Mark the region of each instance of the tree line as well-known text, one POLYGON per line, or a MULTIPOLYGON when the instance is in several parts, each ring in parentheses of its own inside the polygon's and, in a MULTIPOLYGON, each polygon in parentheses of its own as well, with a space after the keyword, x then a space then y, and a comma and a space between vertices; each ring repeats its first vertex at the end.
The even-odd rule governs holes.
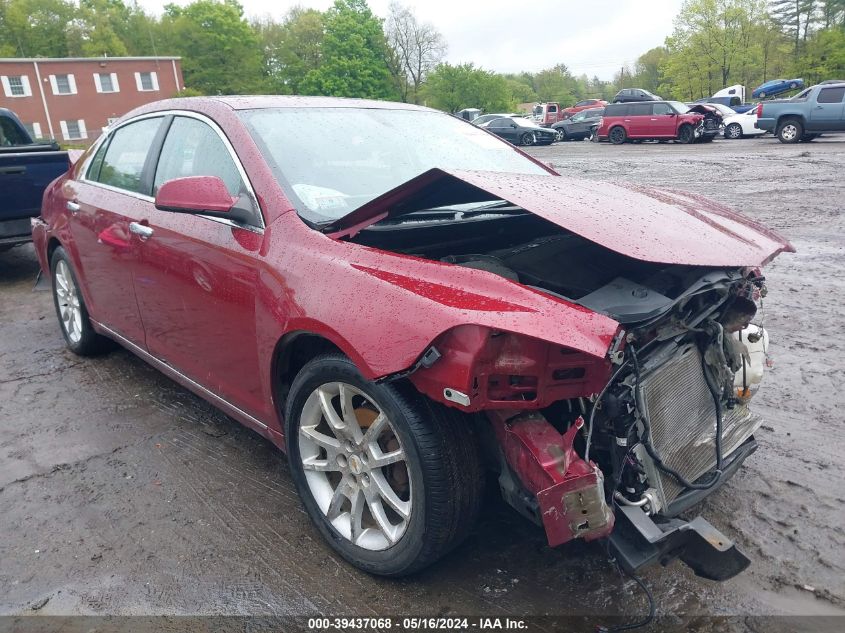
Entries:
POLYGON ((490 71, 474 63, 446 64, 447 42, 433 25, 420 21, 411 9, 394 1, 384 19, 374 15, 365 0, 336 0, 326 12, 295 7, 278 20, 268 17, 248 20, 238 0, 197 0, 184 7, 168 4, 160 17, 120 0, 0 0, 0 57, 132 56, 181 55, 187 94, 312 94, 383 99, 420 103, 448 111, 474 106, 489 111, 512 111, 520 102, 553 101, 569 104, 583 98, 610 98, 621 87, 641 87, 668 98, 690 100, 709 95, 727 85, 744 84, 750 89, 769 79, 802 77, 809 83, 832 78, 845 78, 845 0, 685 0, 665 44, 643 53, 631 67, 622 65, 612 80, 573 74, 563 62, 544 70, 505 74, 490 71))

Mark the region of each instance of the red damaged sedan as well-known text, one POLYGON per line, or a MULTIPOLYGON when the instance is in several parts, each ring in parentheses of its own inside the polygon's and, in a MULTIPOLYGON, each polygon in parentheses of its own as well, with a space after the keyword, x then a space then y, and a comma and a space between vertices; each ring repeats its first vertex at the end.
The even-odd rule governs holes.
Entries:
POLYGON ((493 472, 508 504, 546 531, 550 545, 604 538, 628 569, 679 557, 704 578, 727 579, 750 562, 704 518, 678 518, 729 478, 757 447, 753 436, 762 420, 747 407, 762 377, 768 335, 755 321, 760 298, 767 291, 760 267, 791 247, 781 236, 711 201, 684 193, 583 181, 558 174, 482 129, 443 113, 406 104, 300 97, 233 97, 168 100, 135 109, 111 128, 44 195, 42 216, 33 221, 33 237, 43 272, 51 279, 59 325, 70 349, 85 356, 101 352, 114 340, 286 451, 305 508, 328 543, 352 564, 379 575, 409 574, 436 560, 462 541, 477 517, 484 478, 493 472))

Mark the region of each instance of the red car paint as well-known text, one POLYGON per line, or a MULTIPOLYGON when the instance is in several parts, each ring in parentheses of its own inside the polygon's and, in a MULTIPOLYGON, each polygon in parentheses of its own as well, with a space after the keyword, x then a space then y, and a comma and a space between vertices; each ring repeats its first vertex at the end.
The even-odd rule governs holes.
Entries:
MULTIPOLYGON (((284 449, 279 378, 288 351, 303 334, 321 337, 344 352, 369 380, 415 369, 409 380, 429 398, 460 408, 448 395, 449 389, 461 390, 471 398, 467 411, 486 410, 499 434, 519 477, 530 484, 550 518, 546 525, 551 543, 563 542, 578 532, 560 510, 561 494, 600 489, 597 470, 572 453, 572 435, 562 436, 542 426, 540 412, 527 413, 560 398, 595 395, 611 371, 607 353, 620 325, 611 318, 489 272, 383 251, 343 239, 391 213, 399 200, 407 210, 421 196, 448 189, 457 196, 468 187, 511 202, 610 249, 641 260, 711 266, 760 265, 791 246, 779 236, 717 204, 688 195, 629 186, 601 185, 556 175, 526 176, 432 169, 342 218, 330 235, 312 229, 298 216, 238 115, 237 109, 303 106, 417 108, 404 104, 290 97, 177 99, 144 106, 123 118, 168 111, 199 112, 216 123, 235 150, 260 205, 264 227, 253 231, 198 216, 156 210, 153 199, 86 182, 82 177, 97 144, 45 192, 42 218, 33 222, 33 239, 42 269, 49 276, 49 254, 58 244, 67 249, 95 330, 118 340, 168 375, 284 449), (428 369, 415 364, 434 342, 443 356, 428 369), (510 414, 535 420, 530 426, 510 424, 510 414), (154 239, 143 239, 138 227, 154 230, 154 239)), ((612 526, 612 519, 577 534, 588 539, 605 534, 612 526)), ((190 198, 177 181, 173 200, 190 198)))
MULTIPOLYGON (((681 127, 685 125, 690 125, 695 129, 704 118, 703 114, 693 112, 684 114, 638 115, 624 115, 616 116, 605 114, 602 118, 597 134, 600 139, 607 139, 611 130, 615 127, 622 127, 625 131, 627 139, 673 139, 678 138, 681 127)), ((652 102, 640 102, 639 103, 649 104, 652 102)))
POLYGON ((606 106, 608 102, 601 99, 590 99, 588 100, 580 101, 574 105, 564 109, 561 112, 561 120, 569 118, 580 111, 592 108, 597 108, 606 106))
POLYGON ((545 176, 433 169, 360 207, 335 224, 337 238, 356 232, 396 211, 399 201, 403 211, 408 212, 443 195, 460 199, 464 189, 467 196, 481 190, 489 195, 489 200, 504 199, 611 250, 636 259, 664 263, 709 266, 761 266, 779 253, 792 248, 778 234, 723 205, 703 197, 683 192, 668 191, 640 185, 603 183, 598 188, 595 182, 564 176, 545 176))
POLYGON ((497 438, 509 465, 517 473, 526 489, 536 496, 549 544, 552 548, 582 535, 588 541, 607 536, 614 528, 614 514, 601 502, 591 505, 589 497, 590 493, 601 489, 602 473, 595 464, 586 462, 578 456, 573 447, 575 437, 585 422, 581 418, 564 434, 558 433, 541 415, 525 414, 509 418, 496 411, 490 415, 497 438))

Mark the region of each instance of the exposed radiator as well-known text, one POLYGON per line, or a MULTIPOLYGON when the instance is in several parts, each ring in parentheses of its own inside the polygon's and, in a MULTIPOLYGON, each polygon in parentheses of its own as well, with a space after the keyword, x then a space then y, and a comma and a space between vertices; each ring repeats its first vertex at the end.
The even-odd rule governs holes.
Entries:
MULTIPOLYGON (((696 345, 688 345, 642 378, 643 403, 651 426, 653 444, 664 463, 681 474, 689 481, 694 481, 716 466, 715 443, 716 419, 715 406, 703 374, 701 355, 696 345)), ((723 409, 723 458, 727 456, 742 444, 761 425, 761 418, 751 413, 745 405, 739 405, 732 409, 723 409)), ((684 489, 672 476, 661 473, 643 451, 643 460, 649 479, 657 490, 661 503, 665 509, 684 489)))

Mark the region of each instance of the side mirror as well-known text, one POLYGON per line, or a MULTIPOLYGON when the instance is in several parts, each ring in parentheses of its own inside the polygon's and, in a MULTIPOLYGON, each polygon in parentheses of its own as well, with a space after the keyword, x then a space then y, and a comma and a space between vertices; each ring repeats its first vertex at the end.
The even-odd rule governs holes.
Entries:
POLYGON ((510 126, 510 127, 515 129, 515 128, 519 127, 514 123, 513 122, 510 126))
POLYGON ((160 210, 180 213, 197 214, 203 214, 221 217, 226 217, 239 198, 230 195, 222 179, 216 176, 193 176, 169 180, 159 187, 155 200, 155 207, 160 210))

